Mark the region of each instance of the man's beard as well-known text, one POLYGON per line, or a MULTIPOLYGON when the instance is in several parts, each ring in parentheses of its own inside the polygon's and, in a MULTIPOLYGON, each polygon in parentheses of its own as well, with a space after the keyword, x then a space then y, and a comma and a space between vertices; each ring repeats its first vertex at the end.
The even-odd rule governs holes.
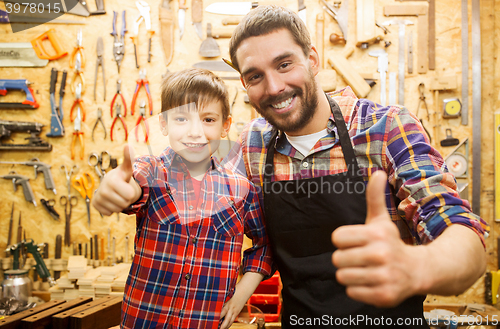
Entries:
POLYGON ((292 91, 280 96, 280 99, 272 99, 268 98, 260 102, 259 106, 251 102, 251 104, 256 110, 260 114, 272 125, 278 129, 287 133, 299 130, 308 124, 316 112, 318 105, 317 87, 312 70, 309 70, 308 79, 305 84, 304 90, 298 87, 293 89, 292 91), (290 98, 294 95, 302 100, 301 108, 290 111, 288 113, 276 115, 272 109, 269 109, 270 104, 275 104, 290 98), (292 122, 291 118, 298 111, 299 116, 292 122))

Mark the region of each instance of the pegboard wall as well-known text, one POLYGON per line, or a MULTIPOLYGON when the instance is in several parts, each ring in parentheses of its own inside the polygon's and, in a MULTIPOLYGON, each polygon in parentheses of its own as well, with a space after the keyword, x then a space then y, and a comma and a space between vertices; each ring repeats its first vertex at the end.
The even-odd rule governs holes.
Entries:
MULTIPOLYGON (((216 38, 221 55, 210 59, 199 56, 200 45, 206 37, 207 24, 211 23, 214 35, 232 30, 234 26, 222 24, 223 19, 239 17, 202 12, 203 39, 197 37, 191 17, 192 4, 188 2, 183 37, 180 41, 177 20, 178 1, 169 2, 174 18, 173 57, 168 66, 162 43, 159 16, 160 0, 149 0, 152 30, 151 59, 148 63, 148 36, 143 22, 139 28, 137 53, 140 67, 136 67, 132 39, 134 23, 139 14, 134 0, 104 0, 106 15, 80 17, 67 14, 59 18, 78 21, 84 24, 44 24, 14 33, 9 24, 0 24, 0 43, 29 42, 51 28, 68 55, 48 63, 45 67, 31 68, 0 67, 0 79, 27 79, 40 106, 36 109, 1 109, 0 116, 3 120, 37 122, 45 125, 39 137, 53 145, 50 152, 24 151, 0 151, 0 161, 26 161, 35 158, 50 165, 57 194, 45 188, 43 174, 35 179, 33 166, 0 164, 0 175, 7 175, 11 170, 28 177, 38 206, 26 202, 20 187, 15 193, 10 179, 0 180, 0 188, 5 192, 0 202, 0 249, 6 247, 12 206, 14 203, 13 238, 15 242, 19 217, 27 238, 49 243, 49 255, 53 258, 56 237, 65 233, 65 214, 59 198, 68 195, 67 179, 59 167, 79 166, 79 173, 87 172, 95 179, 95 188, 100 180, 88 162, 89 153, 106 151, 120 162, 126 142, 124 128, 117 122, 113 133, 114 141, 110 141, 110 130, 113 118, 110 113, 111 102, 117 90, 117 82, 121 79, 121 92, 127 104, 127 114, 124 120, 128 128, 128 142, 133 144, 139 152, 158 152, 165 147, 166 141, 157 129, 157 115, 160 110, 160 86, 162 74, 187 68, 198 62, 228 58, 228 38, 216 38), (71 88, 75 71, 70 66, 71 55, 77 43, 77 33, 82 29, 82 44, 86 62, 82 70, 86 86, 82 96, 85 120, 82 124, 84 147, 83 159, 79 158, 80 146, 78 140, 75 147, 75 159, 70 158, 74 127, 69 112, 76 98, 71 88), (52 67, 60 71, 55 95, 58 103, 61 72, 66 69, 68 76, 63 104, 65 136, 57 138, 45 137, 50 130, 51 109, 49 88, 52 67), (139 102, 147 100, 144 88, 140 89, 133 115, 130 107, 141 69, 145 70, 151 93, 153 116, 146 105, 146 117, 150 125, 150 141, 147 145, 141 128, 137 142, 133 129, 139 117, 139 102), (113 54, 113 11, 117 12, 117 29, 121 29, 124 9, 126 13, 125 53, 119 73, 113 54), (99 68, 95 87, 96 45, 98 37, 102 37, 104 47, 103 62, 105 81, 99 68), (61 217, 59 221, 54 220, 42 206, 39 199, 54 199, 54 207, 61 217), (102 116, 107 133, 106 139, 99 124, 92 140, 92 129, 97 118, 98 108, 102 108, 102 116)), ((446 128, 461 142, 472 137, 471 114, 469 110, 469 125, 463 125, 460 117, 443 118, 444 100, 461 98, 461 3, 455 0, 435 0, 435 66, 429 69, 422 41, 432 29, 423 29, 421 24, 428 23, 428 1, 358 0, 343 0, 340 7, 349 5, 347 16, 343 18, 347 43, 334 44, 329 40, 344 34, 337 22, 324 10, 322 1, 305 0, 307 24, 313 41, 322 57, 321 83, 331 89, 340 89, 354 79, 348 74, 335 71, 329 63, 336 58, 344 58, 363 81, 371 80, 377 84, 367 90, 366 98, 381 102, 381 86, 378 59, 369 52, 384 50, 387 54, 387 104, 392 96, 399 103, 397 80, 399 57, 399 29, 397 25, 386 26, 386 33, 381 27, 364 25, 368 35, 362 36, 360 21, 382 24, 390 20, 403 19, 412 23, 405 26, 404 44, 404 105, 421 119, 431 136, 433 144, 446 158, 454 147, 441 147, 440 141, 446 137, 446 128), (423 7, 425 14, 405 16, 385 16, 385 11, 388 6, 423 7), (360 38, 370 39, 367 49, 357 45, 360 38), (450 81, 452 87, 435 89, 443 81, 450 81), (427 70, 421 70, 420 63, 427 63, 427 70), (413 55, 409 56, 410 34, 413 55), (409 62, 413 67, 412 73, 407 72, 409 62), (424 107, 423 95, 428 111, 424 107)), ((499 77, 498 68, 498 34, 500 1, 481 1, 483 117, 481 216, 492 225, 492 238, 488 239, 489 269, 496 269, 496 238, 498 229, 494 223, 492 178, 493 172, 493 112, 499 107, 498 86, 499 77)), ((135 232, 135 217, 122 214, 102 218, 94 208, 90 209, 92 222, 88 225, 85 201, 72 186, 69 193, 78 200, 71 217, 71 242, 84 244, 97 234, 107 247, 109 228, 111 237, 116 237, 117 257, 124 257, 126 235, 132 242, 135 232)), ((231 94, 233 122, 229 139, 235 141, 242 126, 257 115, 244 101, 245 93, 235 72, 218 72, 225 80, 231 94)), ((483 302, 484 289, 480 279, 465 295, 448 298, 430 296, 429 301, 483 302)), ((11 91, 0 97, 0 102, 22 102, 25 98, 24 92, 11 91)), ((298 11, 297 1, 286 0, 278 3, 298 11)), ((24 143, 25 134, 12 134, 12 141, 24 143)), ((63 247, 63 258, 73 254, 72 245, 63 247)), ((204 8, 218 0, 207 0, 202 3, 204 8)), ((88 1, 90 11, 96 10, 94 1, 88 1)), ((133 246, 130 242, 128 255, 132 255, 133 246)), ((5 3, 0 2, 0 9, 5 10, 5 3)), ((468 176, 465 182, 473 184, 468 176)), ((471 170, 470 158, 467 167, 471 170)))

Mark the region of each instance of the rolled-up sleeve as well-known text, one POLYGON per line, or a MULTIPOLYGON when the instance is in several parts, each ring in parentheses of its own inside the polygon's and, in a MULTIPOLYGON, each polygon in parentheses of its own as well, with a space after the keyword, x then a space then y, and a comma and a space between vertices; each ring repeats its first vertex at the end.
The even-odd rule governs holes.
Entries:
POLYGON ((460 198, 455 177, 449 173, 443 158, 430 144, 424 129, 419 120, 404 107, 393 107, 387 114, 386 128, 388 131, 385 152, 389 181, 396 192, 396 196, 401 200, 398 207, 398 211, 401 217, 408 222, 417 233, 422 243, 428 243, 438 237, 445 228, 453 224, 459 224, 468 227, 477 233, 484 244, 484 238, 488 236, 489 226, 482 218, 472 212, 469 202, 460 198))
POLYGON ((156 160, 154 157, 146 156, 144 157, 140 157, 136 159, 133 165, 133 177, 139 185, 141 187, 142 193, 141 197, 134 203, 127 208, 122 211, 123 213, 131 215, 134 214, 139 218, 140 212, 145 212, 145 206, 147 201, 149 197, 150 189, 152 185, 154 175, 156 166, 156 160))

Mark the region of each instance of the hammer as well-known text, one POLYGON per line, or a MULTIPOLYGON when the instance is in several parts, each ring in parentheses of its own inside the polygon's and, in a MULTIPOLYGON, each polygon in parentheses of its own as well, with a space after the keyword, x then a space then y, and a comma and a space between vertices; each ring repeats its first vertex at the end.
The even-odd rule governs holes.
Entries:
POLYGON ((382 23, 381 25, 385 26, 394 25, 399 25, 399 32, 398 37, 399 35, 398 55, 399 59, 398 60, 398 79, 399 83, 398 92, 398 101, 399 105, 404 105, 404 90, 405 68, 405 57, 404 53, 405 47, 404 48, 405 42, 405 25, 413 25, 413 22, 406 20, 391 20, 382 23))

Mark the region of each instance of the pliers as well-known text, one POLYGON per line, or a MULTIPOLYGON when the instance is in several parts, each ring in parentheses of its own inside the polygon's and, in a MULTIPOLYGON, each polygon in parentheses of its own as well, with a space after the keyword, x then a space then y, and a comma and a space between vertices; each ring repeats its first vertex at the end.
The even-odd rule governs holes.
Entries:
POLYGON ((101 123, 102 126, 104 131, 104 139, 106 139, 107 135, 106 127, 105 126, 102 117, 102 109, 100 106, 97 110, 97 118, 92 130, 92 141, 94 141, 94 132, 97 127, 98 123, 101 123))
POLYGON ((73 117, 73 112, 77 105, 78 105, 78 114, 80 113, 80 109, 81 109, 83 113, 83 117, 81 121, 85 121, 85 117, 86 113, 85 109, 83 106, 83 100, 81 97, 82 84, 80 82, 77 86, 76 91, 76 97, 71 108, 70 113, 70 119, 72 123, 75 119, 74 115, 73 117))
POLYGON ((74 121, 74 128, 73 137, 71 145, 71 159, 74 160, 75 156, 75 148, 76 140, 79 139, 81 148, 80 151, 80 160, 83 160, 84 154, 84 147, 83 134, 84 134, 81 130, 81 121, 82 123, 80 109, 78 109, 76 118, 74 121))
POLYGON ((121 114, 121 105, 119 104, 117 104, 115 108, 116 108, 116 115, 112 123, 110 134, 111 141, 113 141, 113 130, 116 122, 118 118, 119 118, 124 128, 125 134, 125 142, 128 138, 128 134, 127 127, 123 118, 121 114))
POLYGON ((142 0, 136 1, 136 5, 138 9, 140 14, 135 21, 133 31, 134 35, 130 37, 133 40, 136 65, 137 68, 139 68, 137 52, 138 42, 139 24, 144 20, 149 38, 148 51, 148 62, 152 61, 151 60, 151 40, 152 36, 155 32, 152 29, 151 24, 150 11, 150 7, 147 2, 142 0))
POLYGON ((120 71, 120 66, 124 56, 125 51, 124 42, 125 41, 124 36, 127 31, 126 28, 126 20, 125 16, 126 14, 125 9, 122 13, 122 22, 123 20, 122 28, 120 32, 120 37, 116 31, 116 22, 118 13, 115 11, 113 11, 113 32, 110 34, 114 36, 114 43, 113 50, 114 58, 117 63, 118 69, 118 74, 120 71))
POLYGON ((85 56, 83 51, 84 47, 82 45, 83 38, 82 29, 79 29, 78 33, 77 34, 77 39, 76 46, 73 51, 70 60, 70 66, 72 69, 75 65, 75 57, 77 53, 81 54, 81 61, 82 59, 81 67, 84 68, 86 63, 85 56))
POLYGON ((95 73, 94 88, 94 102, 96 99, 96 91, 97 79, 98 69, 101 65, 103 80, 104 101, 105 99, 106 101, 106 84, 105 73, 103 57, 104 51, 103 41, 102 37, 98 37, 96 47, 97 58, 96 65, 95 73))
POLYGON ((136 123, 135 135, 136 137, 137 142, 139 142, 138 133, 138 126, 140 125, 141 121, 144 122, 145 130, 144 132, 145 136, 145 140, 146 144, 148 142, 149 130, 148 124, 146 119, 145 118, 146 109, 145 108, 146 103, 143 99, 140 104, 139 117, 136 123))
POLYGON ((125 100, 121 92, 121 80, 120 78, 117 82, 117 91, 114 96, 111 103, 110 110, 111 118, 113 118, 113 109, 115 101, 118 95, 120 95, 124 108, 124 116, 126 116, 127 110, 127 108, 125 100))
POLYGON ((134 92, 132 103, 131 112, 132 115, 134 115, 134 111, 135 105, 139 91, 139 90, 142 84, 143 85, 146 91, 148 99, 148 103, 151 116, 153 114, 152 101, 152 100, 149 87, 149 82, 146 77, 146 69, 142 69, 139 73, 139 79, 135 82, 137 82, 136 88, 134 92))
POLYGON ((71 89, 74 94, 75 92, 75 83, 77 76, 79 76, 82 84, 81 94, 83 94, 85 89, 85 80, 83 74, 81 63, 81 56, 79 52, 76 55, 75 75, 73 77, 71 85, 71 89))

